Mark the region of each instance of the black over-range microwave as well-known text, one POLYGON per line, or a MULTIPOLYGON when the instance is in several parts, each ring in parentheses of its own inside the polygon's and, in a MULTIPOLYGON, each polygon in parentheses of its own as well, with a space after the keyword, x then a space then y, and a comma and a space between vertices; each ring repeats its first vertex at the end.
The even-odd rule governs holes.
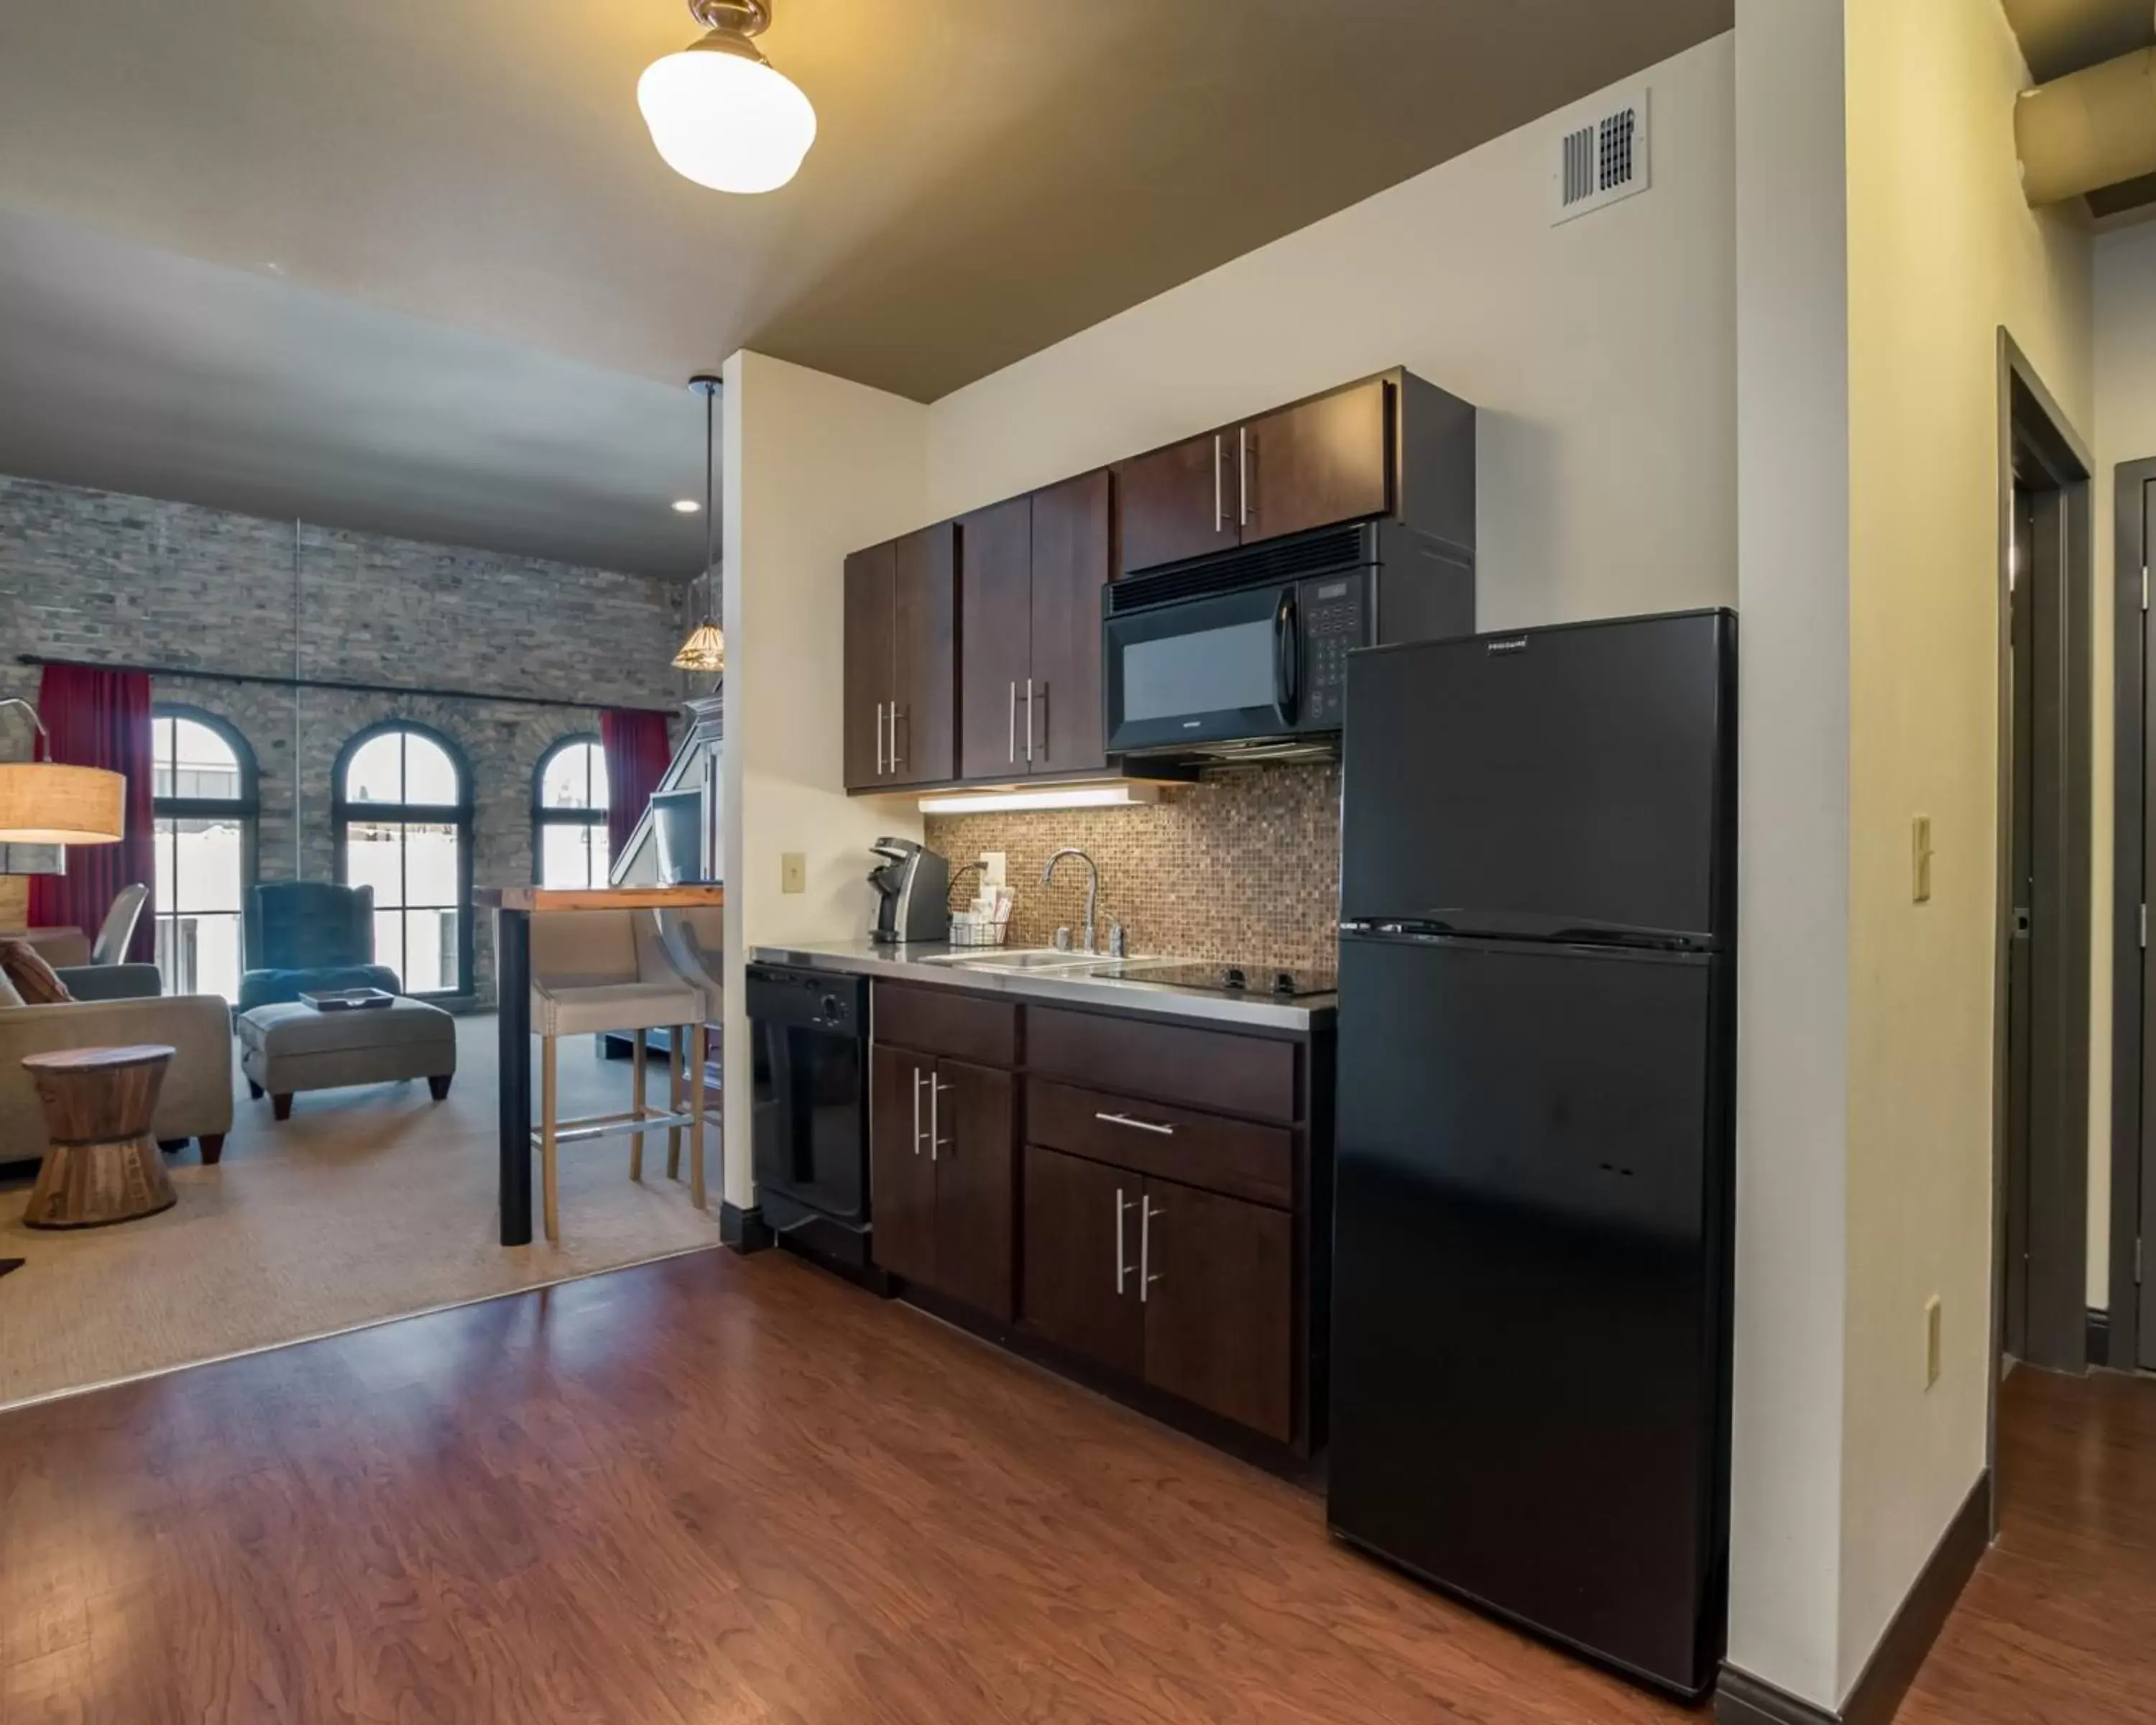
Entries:
POLYGON ((1347 653, 1353 649, 1475 632, 1473 552, 1387 519, 1325 529, 1224 552, 1114 581, 1104 588, 1103 675, 1106 750, 1110 755, 1211 758, 1280 752, 1323 743, 1342 727, 1347 653))

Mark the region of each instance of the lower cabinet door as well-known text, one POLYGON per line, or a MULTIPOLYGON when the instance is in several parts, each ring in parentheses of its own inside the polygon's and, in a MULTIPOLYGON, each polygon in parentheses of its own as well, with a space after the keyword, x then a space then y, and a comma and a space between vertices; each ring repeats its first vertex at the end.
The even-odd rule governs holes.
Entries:
POLYGON ((1136 1174, 1029 1145, 1025 1150, 1023 1238, 1023 1319, 1035 1333, 1093 1360, 1135 1377, 1142 1370, 1145 1353, 1144 1313, 1137 1296, 1138 1215, 1142 1178, 1136 1174))
POLYGON ((1015 1225, 1015 1081, 1012 1074, 941 1057, 934 1065, 935 1099, 930 1117, 937 1136, 935 1169, 936 1240, 934 1284, 940 1291, 985 1313, 1009 1321, 1014 1312, 1014 1232, 1015 1225))
POLYGON ((1143 1373, 1153 1386, 1285 1442, 1292 1437, 1292 1229, 1286 1212, 1150 1178, 1145 1182, 1138 1230, 1143 1286, 1143 1373))
POLYGON ((890 1273, 932 1286, 936 1282, 936 1168, 927 1149, 930 1083, 935 1063, 928 1058, 876 1045, 871 1050, 870 1147, 872 1243, 875 1264, 890 1273))

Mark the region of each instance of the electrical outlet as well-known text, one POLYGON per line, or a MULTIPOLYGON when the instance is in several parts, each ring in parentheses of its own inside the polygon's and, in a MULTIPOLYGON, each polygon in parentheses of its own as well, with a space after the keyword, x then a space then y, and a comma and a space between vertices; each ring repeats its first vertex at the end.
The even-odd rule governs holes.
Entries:
POLYGON ((1924 1309, 1926 1330, 1926 1371, 1925 1387, 1928 1390, 1938 1383, 1942 1371, 1942 1302, 1939 1296, 1934 1295, 1927 1302, 1924 1309))
POLYGON ((788 894, 802 894, 806 891, 806 858, 804 853, 789 852, 782 854, 782 892, 788 894))
POLYGON ((1003 886, 1007 883, 1007 853, 999 851, 983 852, 979 858, 983 869, 983 884, 984 887, 1003 886))
POLYGON ((1923 814, 1912 818, 1912 902, 1927 903, 1932 896, 1932 865, 1933 854, 1930 818, 1923 814))

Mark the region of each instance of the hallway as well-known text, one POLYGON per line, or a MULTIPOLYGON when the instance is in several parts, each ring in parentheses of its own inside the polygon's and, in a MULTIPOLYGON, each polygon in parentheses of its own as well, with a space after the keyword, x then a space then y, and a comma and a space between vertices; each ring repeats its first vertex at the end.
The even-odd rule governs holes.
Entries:
POLYGON ((2016 1371, 2002 1389, 1999 1435, 2000 1533, 1959 1602, 1898 1716, 1899 1725, 2099 1725, 2156 1720, 2156 1380, 2102 1373, 2078 1378, 2025 1369, 2016 1371))

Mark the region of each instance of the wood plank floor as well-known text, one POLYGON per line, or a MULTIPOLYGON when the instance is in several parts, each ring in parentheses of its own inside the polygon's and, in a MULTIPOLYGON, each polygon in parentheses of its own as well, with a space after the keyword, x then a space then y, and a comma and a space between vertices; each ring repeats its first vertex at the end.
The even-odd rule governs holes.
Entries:
MULTIPOLYGON (((1409 1585, 1327 1540, 1318 1501, 895 1305, 884 1305, 774 1253, 745 1261, 721 1251, 685 1258, 0 1415, 0 1720, 244 1725, 258 1721, 636 1725, 1360 1721, 1610 1725, 1693 1718, 1409 1585)), ((2007 1398, 2009 1535, 1983 1569, 1903 1716, 1923 1725, 2156 1717, 2156 1385, 2022 1376, 2007 1398)))
POLYGON ((2156 1379, 2101 1373, 2076 1378, 2021 1369, 2004 1385, 2000 1407, 2000 1529, 1900 1711, 1899 1725, 2087 1725, 2156 1722, 2156 1379))

